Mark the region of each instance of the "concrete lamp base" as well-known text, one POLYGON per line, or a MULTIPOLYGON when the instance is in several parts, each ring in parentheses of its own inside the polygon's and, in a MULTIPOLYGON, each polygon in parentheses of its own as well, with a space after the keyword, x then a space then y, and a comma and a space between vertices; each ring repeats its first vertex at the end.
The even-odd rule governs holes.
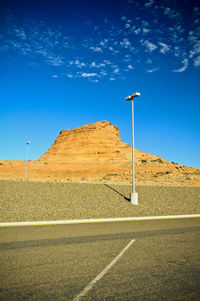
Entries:
POLYGON ((131 203, 134 205, 138 205, 138 193, 137 192, 133 192, 132 194, 131 192, 130 199, 131 203))

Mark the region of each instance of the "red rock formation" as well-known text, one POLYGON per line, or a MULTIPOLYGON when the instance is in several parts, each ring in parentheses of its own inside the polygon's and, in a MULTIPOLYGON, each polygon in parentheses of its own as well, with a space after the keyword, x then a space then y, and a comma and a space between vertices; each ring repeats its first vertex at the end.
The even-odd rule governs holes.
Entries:
POLYGON ((62 130, 52 146, 49 149, 40 159, 48 160, 73 161, 73 160, 77 161, 94 160, 99 159, 104 160, 115 159, 117 160, 122 159, 130 159, 131 152, 131 148, 128 144, 121 141, 120 137, 120 133, 118 128, 107 121, 103 121, 81 126, 81 127, 69 130, 62 130))

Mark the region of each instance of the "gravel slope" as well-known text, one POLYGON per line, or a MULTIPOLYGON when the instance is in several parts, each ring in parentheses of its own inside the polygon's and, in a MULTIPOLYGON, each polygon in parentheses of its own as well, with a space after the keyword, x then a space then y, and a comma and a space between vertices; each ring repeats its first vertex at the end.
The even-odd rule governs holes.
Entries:
POLYGON ((200 187, 179 187, 147 186, 137 186, 136 189, 139 195, 139 206, 134 206, 128 201, 131 190, 131 186, 123 185, 90 184, 80 183, 55 183, 12 181, 2 181, 0 183, 0 203, 1 209, 0 216, 1 222, 47 220, 70 219, 100 218, 115 217, 144 216, 163 215, 186 214, 195 214, 200 213, 200 187))

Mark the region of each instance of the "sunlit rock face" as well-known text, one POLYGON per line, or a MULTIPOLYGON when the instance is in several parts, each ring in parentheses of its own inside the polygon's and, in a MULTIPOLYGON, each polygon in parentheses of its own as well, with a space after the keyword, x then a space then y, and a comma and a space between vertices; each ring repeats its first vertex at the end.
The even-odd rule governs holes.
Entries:
POLYGON ((73 129, 62 130, 52 146, 49 149, 40 159, 51 160, 67 160, 71 161, 76 160, 76 161, 95 160, 122 160, 131 159, 131 146, 121 141, 119 129, 106 120, 86 125, 73 129))

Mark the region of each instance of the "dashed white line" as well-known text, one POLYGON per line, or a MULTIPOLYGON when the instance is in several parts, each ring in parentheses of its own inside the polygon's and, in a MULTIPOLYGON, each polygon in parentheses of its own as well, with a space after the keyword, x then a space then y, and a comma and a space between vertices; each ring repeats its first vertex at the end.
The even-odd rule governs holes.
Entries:
POLYGON ((85 296, 100 279, 108 272, 111 268, 120 258, 129 248, 135 241, 133 238, 128 244, 110 263, 105 269, 101 272, 85 287, 73 300, 73 301, 77 301, 81 300, 81 298, 85 296))

